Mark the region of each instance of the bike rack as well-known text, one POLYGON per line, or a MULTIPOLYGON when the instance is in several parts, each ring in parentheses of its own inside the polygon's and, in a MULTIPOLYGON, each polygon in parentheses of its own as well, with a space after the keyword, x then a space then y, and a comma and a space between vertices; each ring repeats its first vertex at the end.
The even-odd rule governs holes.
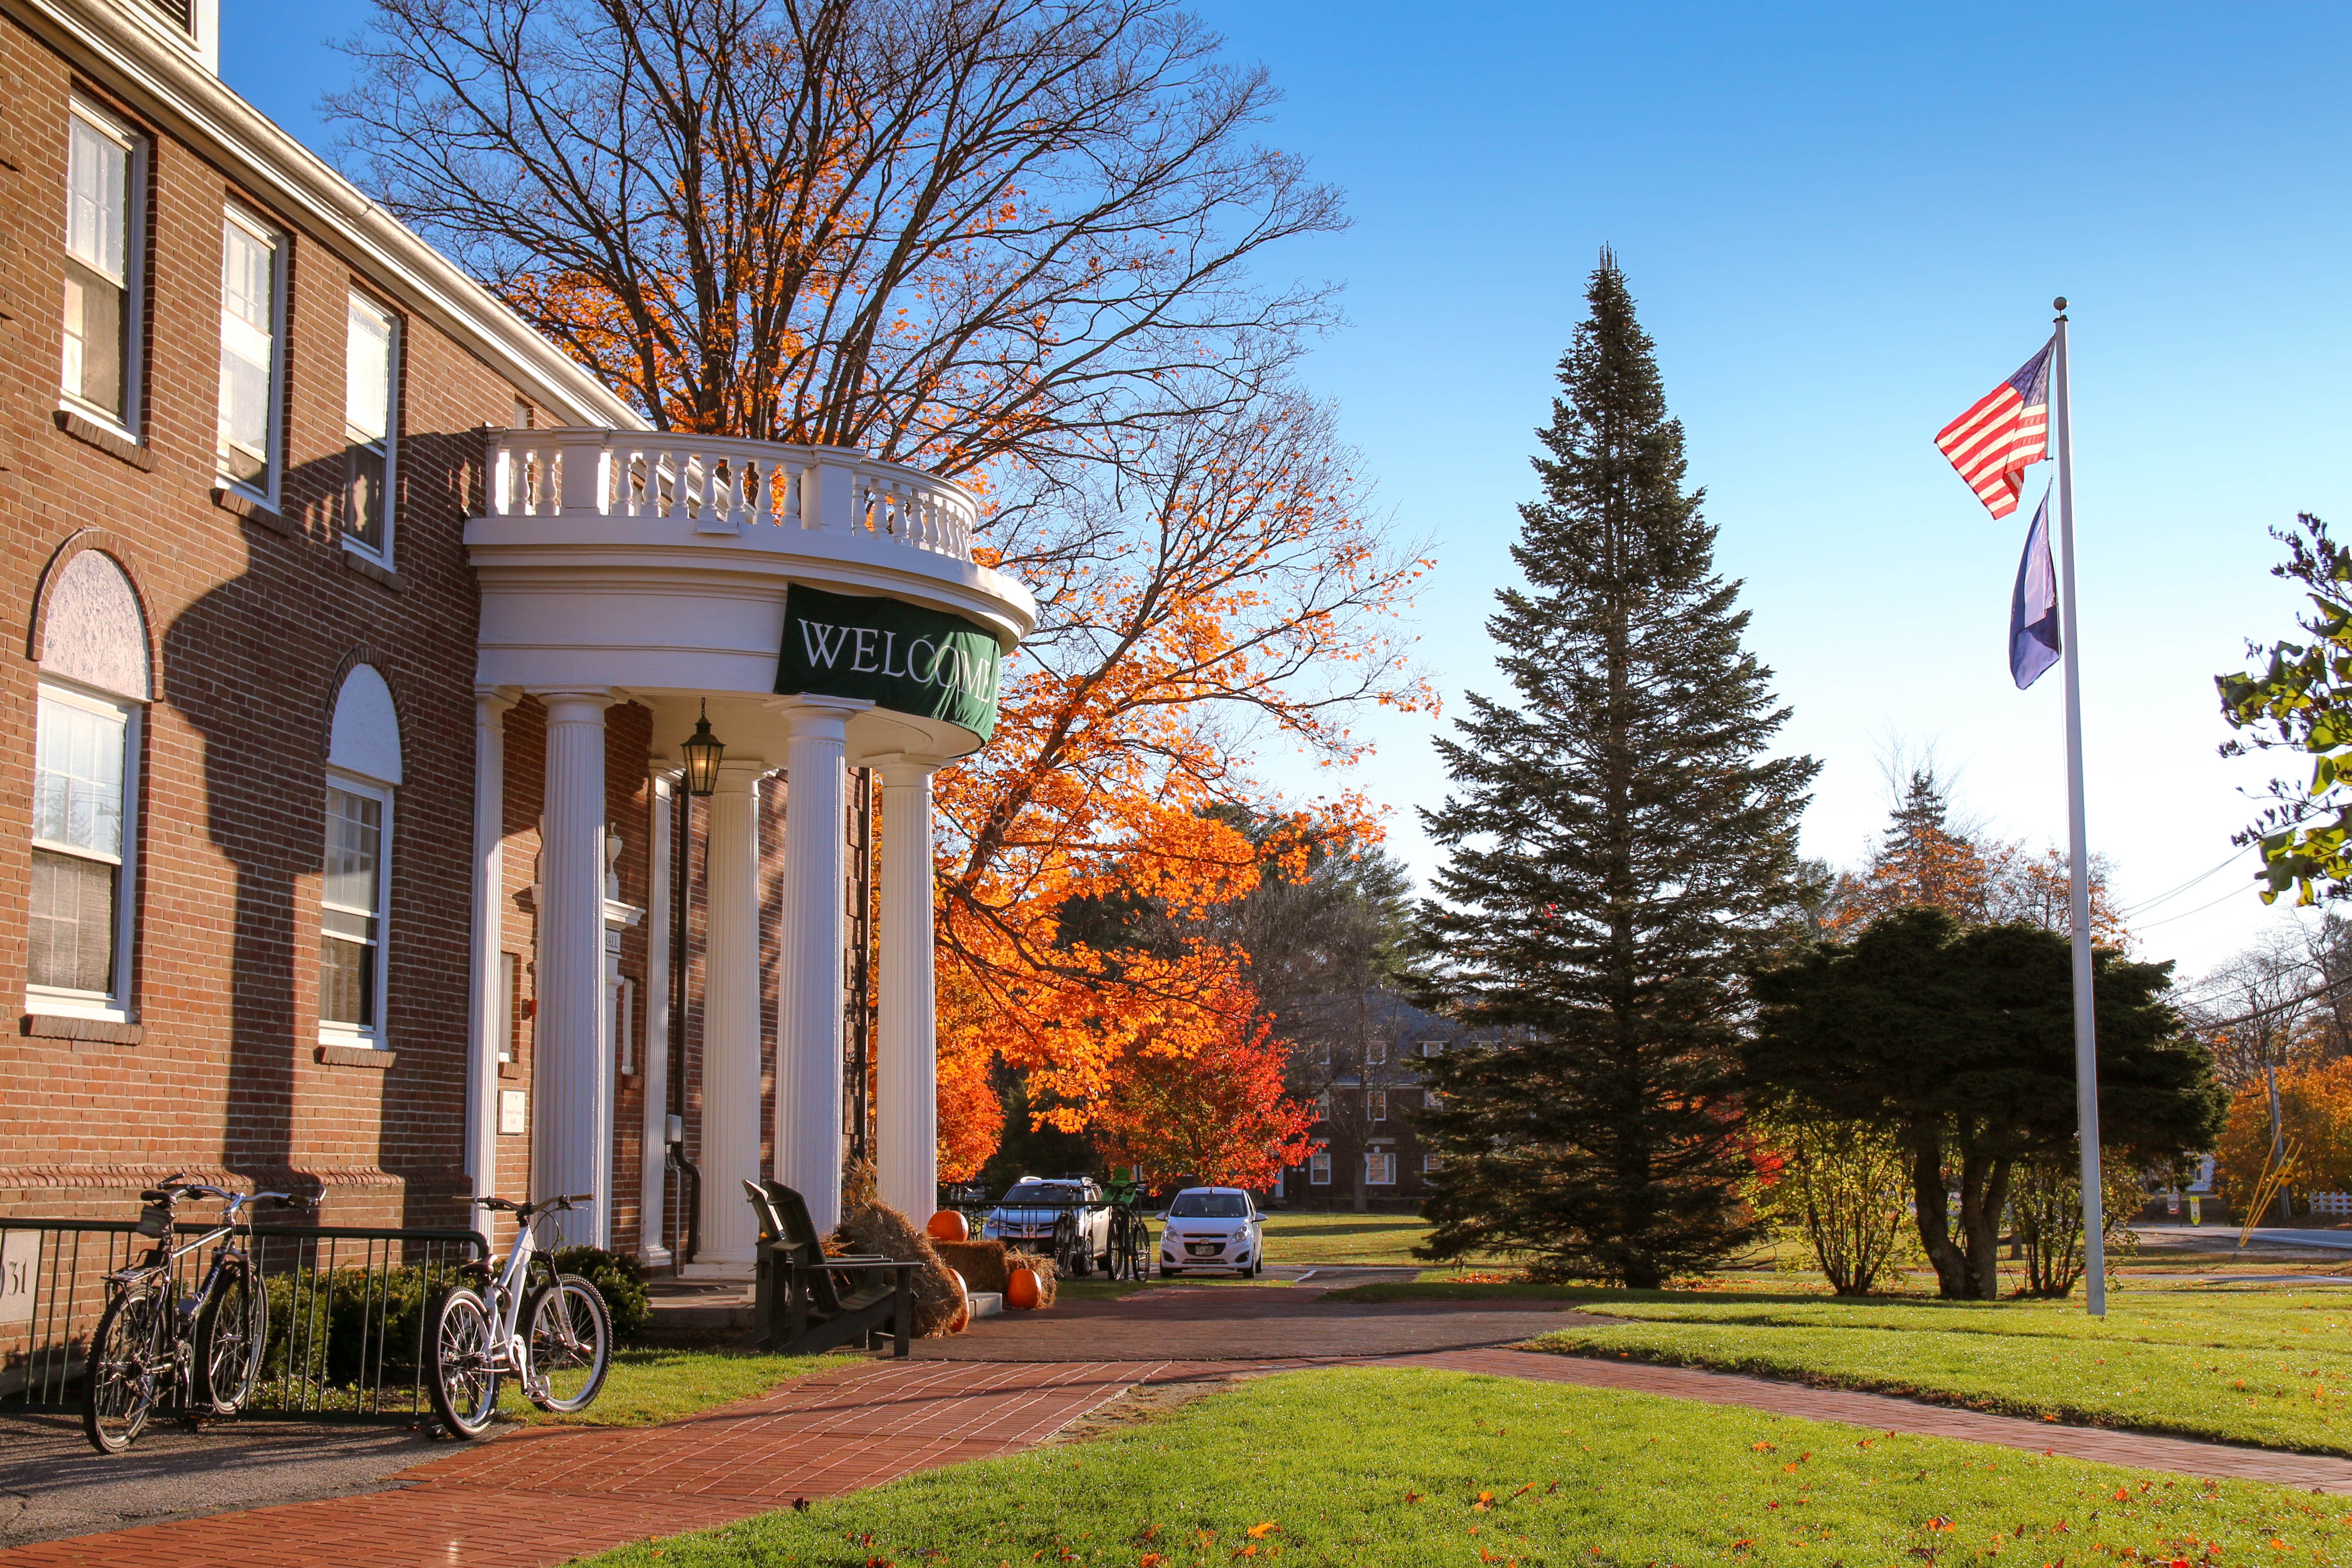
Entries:
MULTIPOLYGON (((315 1226, 258 1223, 238 1226, 268 1292, 269 1324, 262 1372, 242 1417, 405 1423, 432 1418, 423 1382, 425 1305, 431 1293, 468 1264, 487 1263, 491 1249, 480 1232, 463 1228, 315 1226)), ((0 1414, 79 1411, 87 1344, 109 1299, 107 1275, 142 1260, 151 1242, 135 1235, 136 1221, 0 1216, 0 1414)), ((210 1257, 206 1247, 177 1260, 174 1276, 183 1289, 192 1288, 210 1257)), ((219 1224, 181 1221, 174 1228, 183 1238, 217 1231, 219 1224)))

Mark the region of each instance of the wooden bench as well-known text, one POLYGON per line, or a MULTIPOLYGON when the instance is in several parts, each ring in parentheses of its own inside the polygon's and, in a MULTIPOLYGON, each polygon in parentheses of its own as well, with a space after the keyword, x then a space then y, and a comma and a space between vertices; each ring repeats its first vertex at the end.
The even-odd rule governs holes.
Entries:
POLYGON ((784 1354, 814 1354, 854 1342, 868 1347, 886 1331, 895 1338, 894 1357, 910 1355, 914 1304, 911 1277, 920 1263, 870 1255, 826 1256, 803 1195, 778 1182, 744 1180, 743 1187, 759 1220, 761 1234, 756 1254, 753 1327, 745 1347, 784 1354))

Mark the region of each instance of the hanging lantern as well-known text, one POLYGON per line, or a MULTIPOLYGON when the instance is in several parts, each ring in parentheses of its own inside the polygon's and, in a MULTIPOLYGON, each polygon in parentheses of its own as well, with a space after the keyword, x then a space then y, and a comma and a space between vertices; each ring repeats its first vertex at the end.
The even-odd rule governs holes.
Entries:
POLYGON ((693 736, 682 743, 686 791, 690 796, 706 798, 713 795, 724 751, 723 745, 712 733, 708 720, 706 700, 693 736))

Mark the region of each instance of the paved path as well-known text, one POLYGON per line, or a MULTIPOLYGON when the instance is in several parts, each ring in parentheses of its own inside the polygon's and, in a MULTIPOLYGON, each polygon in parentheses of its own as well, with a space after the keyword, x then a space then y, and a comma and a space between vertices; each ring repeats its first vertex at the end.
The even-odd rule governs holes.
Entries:
POLYGON ((173 1568, 233 1562, 244 1568, 538 1568, 636 1539, 716 1525, 806 1499, 842 1495, 920 1469, 1023 1450, 1136 1384, 1184 1381, 1232 1371, 1158 1362, 1003 1364, 871 1361, 797 1382, 766 1395, 656 1428, 536 1427, 466 1447, 404 1472, 395 1489, 40 1542, 0 1551, 6 1568, 173 1568))
POLYGON ((922 1359, 976 1362, 1058 1362, 1078 1353, 1136 1361, 1167 1359, 1192 1362, 1381 1357, 1448 1349, 1513 1344, 1569 1324, 1601 1321, 1581 1312, 1509 1302, 1469 1306, 1438 1303, 1323 1304, 1309 1286, 1160 1287, 1109 1300, 1064 1300, 1049 1311, 1013 1312, 981 1321, 962 1336, 919 1342, 915 1353, 922 1359))
POLYGON ((2260 1480, 2340 1494, 2352 1494, 2352 1459, 2291 1453, 1985 1414, 1878 1394, 1814 1388, 1796 1383, 1716 1372, 1511 1350, 1477 1350, 1398 1358, 1400 1363, 1672 1396, 1906 1434, 1956 1438, 2106 1463, 2206 1478, 2260 1480))

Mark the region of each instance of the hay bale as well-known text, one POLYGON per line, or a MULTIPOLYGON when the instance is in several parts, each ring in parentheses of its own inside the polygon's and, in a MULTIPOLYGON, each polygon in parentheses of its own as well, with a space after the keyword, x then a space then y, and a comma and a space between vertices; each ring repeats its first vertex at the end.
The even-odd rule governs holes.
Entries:
POLYGON ((1005 1243, 997 1239, 972 1240, 958 1243, 931 1239, 930 1246, 948 1266, 962 1274, 971 1290, 1002 1294, 1008 1286, 1008 1267, 1005 1243))
POLYGON ((921 1266, 912 1275, 915 1333, 919 1337, 940 1337, 950 1331, 950 1326, 966 1305, 950 1269, 923 1234, 903 1214, 877 1201, 860 1205, 847 1212, 832 1237, 846 1252, 877 1254, 895 1259, 918 1261, 921 1266))

